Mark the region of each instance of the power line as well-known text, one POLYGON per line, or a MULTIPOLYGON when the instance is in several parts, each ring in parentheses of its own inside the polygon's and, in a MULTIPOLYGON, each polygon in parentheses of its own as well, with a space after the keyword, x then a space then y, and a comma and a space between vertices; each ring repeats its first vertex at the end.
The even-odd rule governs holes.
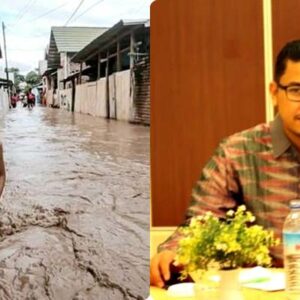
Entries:
MULTIPOLYGON (((29 0, 24 7, 22 7, 16 15, 16 18, 14 19, 19 19, 19 18, 27 8, 31 1, 32 3, 32 0, 31 0, 29 0)), ((9 24, 8 26, 10 26, 9 24)))
POLYGON ((89 7, 83 12, 72 21, 75 21, 85 14, 86 13, 91 9, 97 5, 103 2, 105 0, 99 0, 101 1, 97 1, 97 2, 93 4, 89 7))
POLYGON ((12 25, 9 27, 13 27, 17 25, 20 21, 26 14, 29 10, 35 3, 38 0, 32 0, 27 3, 27 7, 23 10, 23 12, 16 22, 12 25))
MULTIPOLYGON (((25 24, 34 22, 40 19, 41 18, 46 16, 54 12, 67 5, 70 2, 67 2, 69 1, 65 2, 60 5, 45 12, 40 15, 37 16, 30 20, 26 20, 21 22, 21 24, 25 24)), ((17 22, 13 25, 11 26, 15 26, 17 23, 17 22)), ((20 23, 19 24, 20 26, 20 23)))
POLYGON ((50 14, 63 7, 67 5, 69 3, 67 2, 64 3, 50 10, 35 18, 27 22, 33 22, 41 18, 50 14))
POLYGON ((67 26, 70 21, 77 12, 78 10, 81 6, 85 0, 81 0, 80 2, 72 14, 64 25, 65 26, 67 26))

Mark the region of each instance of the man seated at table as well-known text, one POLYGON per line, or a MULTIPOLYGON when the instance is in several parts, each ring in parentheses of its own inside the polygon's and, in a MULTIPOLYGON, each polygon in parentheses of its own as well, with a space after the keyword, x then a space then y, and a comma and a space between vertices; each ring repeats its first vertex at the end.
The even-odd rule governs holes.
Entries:
MULTIPOLYGON (((257 223, 275 232, 276 236, 280 237, 284 221, 289 211, 289 201, 300 197, 300 40, 295 40, 286 44, 278 54, 275 66, 274 78, 269 87, 274 106, 277 108, 278 114, 272 123, 260 124, 252 128, 232 135, 222 141, 209 161, 204 168, 200 178, 193 190, 191 202, 186 215, 186 223, 193 216, 202 214, 209 210, 219 217, 224 216, 227 210, 235 208, 243 203, 256 217, 257 223)), ((180 234, 176 230, 159 248, 158 253, 151 259, 150 270, 150 284, 161 287, 170 279, 170 267, 174 259, 180 234)), ((274 266, 282 266, 282 245, 271 250, 274 266)))

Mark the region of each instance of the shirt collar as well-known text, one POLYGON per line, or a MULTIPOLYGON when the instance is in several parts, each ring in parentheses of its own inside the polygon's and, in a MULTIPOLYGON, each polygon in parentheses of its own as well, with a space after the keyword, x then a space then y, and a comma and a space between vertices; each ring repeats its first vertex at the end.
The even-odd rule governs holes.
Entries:
POLYGON ((272 142, 273 146, 273 153, 276 159, 289 149, 292 145, 285 133, 283 128, 283 124, 281 119, 279 115, 277 115, 274 120, 275 121, 272 121, 270 126, 272 142))

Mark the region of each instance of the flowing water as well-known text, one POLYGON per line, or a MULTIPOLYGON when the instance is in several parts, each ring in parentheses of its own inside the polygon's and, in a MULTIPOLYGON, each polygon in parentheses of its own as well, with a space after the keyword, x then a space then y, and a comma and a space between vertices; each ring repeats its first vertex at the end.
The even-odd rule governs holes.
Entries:
POLYGON ((9 111, 0 121, 0 134, 4 149, 4 156, 7 176, 5 189, 0 205, 0 299, 57 299, 61 300, 76 299, 118 300, 123 299, 145 299, 149 289, 149 133, 149 127, 142 126, 79 114, 75 114, 55 109, 36 107, 31 111, 21 107, 9 111))

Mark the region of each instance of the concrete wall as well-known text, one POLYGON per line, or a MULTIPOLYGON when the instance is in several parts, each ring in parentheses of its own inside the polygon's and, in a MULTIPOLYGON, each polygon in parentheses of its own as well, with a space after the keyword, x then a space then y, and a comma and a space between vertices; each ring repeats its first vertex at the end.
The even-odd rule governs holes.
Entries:
POLYGON ((68 111, 71 111, 72 105, 72 89, 65 89, 63 90, 59 90, 58 93, 58 99, 60 104, 60 108, 64 109, 68 111))
POLYGON ((84 109, 88 112, 87 113, 93 116, 97 116, 96 111, 97 95, 96 91, 97 87, 96 82, 90 82, 85 84, 87 88, 87 97, 86 101, 84 101, 81 103, 86 105, 84 105, 84 109))
MULTIPOLYGON (((76 86, 75 99, 75 112, 83 113, 101 117, 107 117, 106 90, 106 78, 102 78, 95 82, 90 82, 79 85, 76 86)), ((115 118, 119 120, 131 121, 132 101, 132 97, 130 94, 130 70, 119 72, 109 76, 109 91, 110 113, 110 118, 115 118)))
POLYGON ((46 105, 49 106, 53 105, 53 89, 47 89, 46 92, 46 105))
POLYGON ((9 106, 8 95, 6 91, 2 89, 0 89, 0 112, 1 114, 5 113, 4 114, 8 112, 9 106))
POLYGON ((57 68, 57 84, 58 90, 62 90, 63 88, 63 82, 60 81, 64 79, 64 70, 63 68, 59 68, 58 70, 57 68))
POLYGON ((96 115, 102 117, 107 117, 107 113, 106 94, 106 79, 104 78, 102 78, 97 81, 97 94, 96 111, 96 115))
POLYGON ((75 99, 75 112, 83 113, 93 115, 91 116, 95 116, 97 115, 96 110, 97 96, 96 89, 97 85, 96 82, 89 82, 84 84, 78 85, 76 86, 75 99))
POLYGON ((81 102, 84 101, 85 85, 85 84, 76 85, 75 98, 75 104, 74 111, 80 113, 86 113, 82 111, 81 110, 81 102))
POLYGON ((126 71, 119 72, 115 74, 116 76, 116 118, 119 120, 125 120, 130 121, 132 118, 131 114, 132 110, 132 96, 130 93, 130 70, 124 70, 126 71))
POLYGON ((82 84, 76 86, 75 99, 75 112, 90 114, 94 116, 105 117, 107 116, 106 105, 106 81, 104 77, 96 82, 91 82, 82 84))
POLYGON ((117 98, 116 94, 117 88, 117 82, 116 73, 113 74, 109 76, 109 116, 111 119, 115 119, 117 118, 116 114, 117 108, 117 103, 116 98, 117 98))

